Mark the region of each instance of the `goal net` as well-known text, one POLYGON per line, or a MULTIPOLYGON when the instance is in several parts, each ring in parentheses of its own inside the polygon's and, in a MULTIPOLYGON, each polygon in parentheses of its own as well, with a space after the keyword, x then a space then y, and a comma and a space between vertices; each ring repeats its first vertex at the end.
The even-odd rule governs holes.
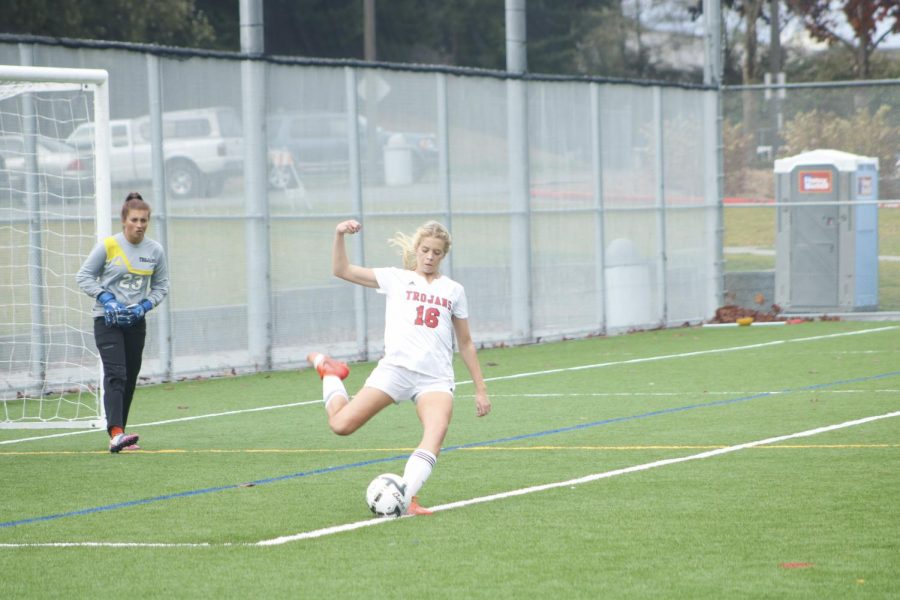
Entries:
POLYGON ((111 226, 107 73, 103 70, 0 66, 0 428, 104 427, 99 355, 94 344, 90 312, 93 302, 77 286, 75 274, 97 240, 110 234, 111 226), (66 138, 80 122, 97 122, 94 140, 77 148, 67 143, 66 138))

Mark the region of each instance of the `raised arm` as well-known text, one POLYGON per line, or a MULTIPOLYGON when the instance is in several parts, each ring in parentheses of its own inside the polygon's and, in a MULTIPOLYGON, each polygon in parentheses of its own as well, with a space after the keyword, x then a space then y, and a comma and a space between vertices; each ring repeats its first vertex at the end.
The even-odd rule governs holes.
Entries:
POLYGON ((333 272, 335 276, 350 282, 374 288, 379 287, 373 269, 351 264, 347 255, 344 238, 345 234, 357 234, 363 226, 355 220, 348 220, 338 224, 336 228, 333 249, 333 272))

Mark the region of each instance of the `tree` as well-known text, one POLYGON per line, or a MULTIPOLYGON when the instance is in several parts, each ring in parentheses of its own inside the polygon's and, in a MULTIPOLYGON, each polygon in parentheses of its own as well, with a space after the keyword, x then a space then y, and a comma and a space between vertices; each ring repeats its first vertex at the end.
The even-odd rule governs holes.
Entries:
POLYGON ((587 10, 578 20, 579 36, 575 43, 576 56, 574 65, 578 73, 616 77, 653 77, 658 74, 649 60, 649 49, 645 43, 646 25, 643 21, 641 1, 634 4, 634 15, 626 16, 622 0, 618 0, 606 6, 600 6, 587 10))
MULTIPOLYGON (((613 16, 616 11, 600 12, 612 5, 619 4, 619 1, 601 0, 592 2, 584 0, 531 0, 527 6, 528 67, 530 71, 540 73, 572 73, 578 51, 578 45, 582 40, 591 23, 596 24, 598 20, 613 16)), ((621 19, 602 20, 611 28, 621 29, 621 19)), ((614 42, 609 49, 611 54, 616 51, 614 42)))
POLYGON ((853 115, 842 116, 833 112, 815 109, 808 112, 798 113, 786 124, 784 134, 785 144, 782 149, 785 156, 820 148, 833 148, 860 155, 878 157, 880 167, 880 175, 886 178, 894 175, 896 168, 896 141, 900 133, 900 128, 892 123, 891 117, 892 107, 883 105, 873 112, 867 108, 858 109, 853 115))
POLYGON ((422 45, 437 53, 440 60, 434 61, 443 64, 504 70, 506 66, 505 37, 505 16, 503 3, 495 0, 455 0, 451 2, 434 2, 423 0, 425 5, 418 13, 420 18, 424 15, 430 15, 424 19, 430 21, 433 40, 422 40, 422 45))
MULTIPOLYGON (((437 3, 427 0, 390 0, 376 3, 375 12, 378 60, 390 62, 416 62, 498 69, 505 69, 504 22, 503 4, 493 0, 457 0, 451 3, 437 3)), ((266 52, 270 54, 331 58, 364 59, 363 0, 265 0, 264 13, 266 28, 266 52)))
POLYGON ((728 119, 723 119, 722 124, 724 187, 724 196, 751 197, 768 197, 771 192, 773 179, 771 175, 773 171, 769 168, 762 170, 752 168, 752 163, 747 157, 752 156, 755 151, 754 135, 748 132, 742 123, 734 123, 728 119))
POLYGON ((575 48, 574 64, 562 64, 557 72, 627 78, 695 82, 701 79, 702 69, 688 62, 681 64, 675 63, 698 48, 695 28, 690 22, 692 0, 608 0, 591 4, 574 16, 575 48))
POLYGON ((891 33, 900 33, 900 3, 896 0, 788 0, 789 9, 800 17, 805 27, 813 38, 826 43, 830 46, 841 45, 851 50, 854 58, 854 73, 859 80, 869 78, 871 56, 876 49, 891 33))
MULTIPOLYGON (((770 4, 771 0, 722 0, 722 7, 737 15, 737 20, 725 19, 732 22, 733 28, 725 32, 724 64, 723 83, 730 84, 751 84, 758 83, 757 70, 760 61, 757 56, 758 42, 758 23, 761 19, 766 23, 770 22, 770 17, 763 12, 764 5, 770 4)), ((688 9, 693 20, 699 19, 703 14, 703 0, 694 0, 688 9)))
POLYGON ((765 0, 745 0, 739 4, 738 9, 744 18, 746 27, 745 44, 745 53, 742 67, 743 77, 743 83, 748 84, 755 83, 757 78, 756 74, 758 41, 757 26, 759 20, 762 15, 762 5, 768 2, 765 0))
POLYGON ((151 2, 135 2, 131 0, 94 0, 80 3, 64 0, 7 0, 3 9, 3 30, 8 33, 32 34, 49 36, 152 43, 175 46, 209 47, 215 42, 215 32, 203 12, 196 7, 194 0, 155 0, 151 2))
MULTIPOLYGON (((267 54, 324 58, 363 58, 363 0, 268 0, 264 3, 265 41, 265 50, 267 54)), ((384 43, 379 34, 379 43, 384 43)))
MULTIPOLYGON (((854 79, 853 60, 850 56, 851 51, 841 46, 826 49, 821 51, 812 51, 800 49, 792 49, 787 55, 784 68, 788 81, 815 81, 824 82, 854 79)), ((892 57, 891 52, 881 51, 876 53, 870 58, 869 67, 869 78, 874 79, 900 79, 900 57, 892 57)))
POLYGON ((210 49, 233 51, 240 51, 240 25, 239 0, 233 0, 226 2, 219 0, 194 0, 197 10, 203 14, 208 20, 215 33, 215 39, 211 41, 210 49))

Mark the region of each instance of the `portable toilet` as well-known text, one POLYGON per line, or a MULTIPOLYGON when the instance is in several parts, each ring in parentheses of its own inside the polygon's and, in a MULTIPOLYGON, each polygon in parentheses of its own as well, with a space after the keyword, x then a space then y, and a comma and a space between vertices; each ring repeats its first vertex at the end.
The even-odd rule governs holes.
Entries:
POLYGON ((834 150, 820 149, 775 161, 777 214, 776 221, 775 301, 785 312, 841 312, 878 310, 878 159, 834 150))

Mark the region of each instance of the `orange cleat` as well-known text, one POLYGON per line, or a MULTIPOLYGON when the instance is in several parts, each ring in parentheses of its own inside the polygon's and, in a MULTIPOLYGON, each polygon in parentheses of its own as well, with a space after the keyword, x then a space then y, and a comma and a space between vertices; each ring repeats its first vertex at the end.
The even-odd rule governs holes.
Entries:
POLYGON ((308 360, 316 369, 322 379, 327 375, 337 376, 342 380, 348 376, 350 371, 346 363, 335 360, 325 355, 315 352, 308 354, 308 360), (321 358, 318 364, 315 362, 321 358))
POLYGON ((428 509, 421 506, 418 502, 418 497, 414 496, 411 501, 407 509, 407 514, 409 515, 424 516, 431 515, 434 513, 428 509))

